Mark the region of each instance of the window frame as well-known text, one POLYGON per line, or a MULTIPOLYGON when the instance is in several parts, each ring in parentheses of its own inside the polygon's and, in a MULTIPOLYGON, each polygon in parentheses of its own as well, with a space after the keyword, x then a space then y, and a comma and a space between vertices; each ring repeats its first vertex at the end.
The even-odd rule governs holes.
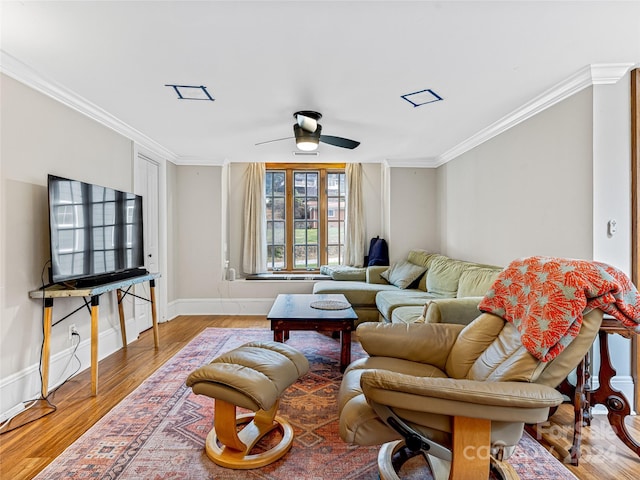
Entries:
MULTIPOLYGON (((280 270, 274 270, 270 264, 267 267, 269 271, 287 273, 318 273, 321 265, 328 264, 328 204, 327 177, 329 173, 337 173, 346 174, 346 163, 328 163, 324 164, 310 163, 265 163, 266 171, 285 171, 285 258, 284 267, 280 270), (294 235, 295 231, 294 204, 294 172, 311 171, 318 172, 319 176, 318 201, 319 224, 318 253, 318 267, 309 269, 301 268, 295 268, 294 259, 294 235)), ((344 243, 341 244, 341 252, 344 253, 344 243)), ((344 242, 344 237, 340 238, 344 242)))

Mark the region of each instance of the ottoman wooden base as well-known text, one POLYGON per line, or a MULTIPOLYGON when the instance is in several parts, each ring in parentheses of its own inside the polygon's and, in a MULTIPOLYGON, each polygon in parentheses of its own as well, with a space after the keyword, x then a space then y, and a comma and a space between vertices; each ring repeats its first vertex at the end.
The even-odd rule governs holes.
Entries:
POLYGON ((293 429, 289 423, 281 417, 275 415, 278 403, 269 411, 260 410, 254 414, 249 413, 236 416, 236 410, 235 405, 219 400, 215 400, 215 412, 214 427, 207 436, 206 447, 207 456, 215 463, 226 468, 239 469, 251 469, 265 466, 279 459, 286 454, 293 444, 293 429), (257 454, 249 454, 254 446, 266 435, 275 429, 280 429, 282 437, 279 443, 267 451, 257 454), (236 426, 245 425, 238 433, 236 426))
POLYGON ((309 365, 304 355, 291 347, 275 342, 251 342, 224 354, 191 373, 186 382, 194 393, 208 396, 215 401, 213 428, 208 435, 205 446, 206 455, 215 463, 226 468, 239 469, 251 469, 263 467, 283 457, 293 445, 293 429, 287 421, 276 415, 280 401, 280 395, 299 378, 308 371, 309 365), (261 453, 251 454, 252 450, 264 437, 276 429, 280 429, 281 439, 276 445, 261 453), (256 412, 237 416, 236 407, 241 407, 256 412))

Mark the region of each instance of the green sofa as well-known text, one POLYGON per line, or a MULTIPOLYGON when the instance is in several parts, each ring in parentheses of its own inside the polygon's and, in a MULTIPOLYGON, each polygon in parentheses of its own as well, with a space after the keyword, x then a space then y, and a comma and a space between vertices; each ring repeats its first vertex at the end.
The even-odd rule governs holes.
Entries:
POLYGON ((412 323, 420 319, 426 303, 433 299, 452 298, 482 297, 502 270, 502 267, 481 264, 454 259, 435 253, 431 253, 424 250, 412 250, 404 261, 396 263, 390 267, 382 266, 368 267, 364 273, 364 280, 329 280, 317 282, 314 286, 313 293, 319 294, 342 293, 352 305, 358 316, 357 324, 368 321, 375 321, 412 323))

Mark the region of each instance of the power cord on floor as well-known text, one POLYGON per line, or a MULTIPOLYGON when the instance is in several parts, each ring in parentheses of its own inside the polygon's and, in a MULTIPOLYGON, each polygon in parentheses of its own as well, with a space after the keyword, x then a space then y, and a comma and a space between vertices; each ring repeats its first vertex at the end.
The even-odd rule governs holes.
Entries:
MULTIPOLYGON (((40 350, 39 365, 39 372, 41 389, 39 398, 22 401, 24 409, 0 423, 0 434, 3 434, 39 419, 56 411, 58 407, 51 402, 50 398, 54 395, 56 391, 75 375, 79 372, 82 365, 81 361, 77 355, 77 351, 81 340, 80 334, 76 331, 72 332, 72 339, 77 336, 77 341, 72 352, 63 369, 62 374, 69 368, 71 361, 75 358, 78 363, 76 369, 55 388, 45 396, 44 391, 42 365, 44 346, 44 333, 45 299, 43 294, 42 305, 42 341, 40 350), (37 417, 19 424, 11 428, 7 428, 14 419, 36 405, 41 401, 46 402, 46 406, 51 410, 37 417)), ((41 282, 43 292, 46 286, 44 276, 47 266, 50 262, 50 260, 44 264, 41 274, 41 282)))

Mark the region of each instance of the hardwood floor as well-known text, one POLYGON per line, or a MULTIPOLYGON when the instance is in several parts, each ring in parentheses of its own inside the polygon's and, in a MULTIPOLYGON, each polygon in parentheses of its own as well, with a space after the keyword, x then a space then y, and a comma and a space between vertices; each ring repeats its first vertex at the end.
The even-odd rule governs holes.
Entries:
MULTIPOLYGON (((150 331, 144 332, 138 340, 101 361, 99 367, 99 388, 97 397, 90 396, 90 370, 82 372, 57 390, 50 400, 58 407, 56 411, 46 416, 0 436, 0 479, 5 480, 31 479, 97 421, 132 391, 146 378, 182 348, 203 329, 209 327, 232 328, 270 328, 264 317, 248 316, 183 316, 160 325, 160 350, 153 349, 153 337, 150 331)), ((591 427, 584 429, 583 446, 583 459, 578 467, 566 465, 580 480, 640 479, 640 459, 632 452, 613 434, 605 416, 597 415, 591 427)), ((564 404, 543 429, 544 433, 541 441, 558 458, 564 457, 571 442, 572 407, 564 404)), ((640 417, 627 418, 627 423, 634 438, 640 440, 640 417)), ((33 413, 37 414, 38 407, 34 407, 33 413)))

